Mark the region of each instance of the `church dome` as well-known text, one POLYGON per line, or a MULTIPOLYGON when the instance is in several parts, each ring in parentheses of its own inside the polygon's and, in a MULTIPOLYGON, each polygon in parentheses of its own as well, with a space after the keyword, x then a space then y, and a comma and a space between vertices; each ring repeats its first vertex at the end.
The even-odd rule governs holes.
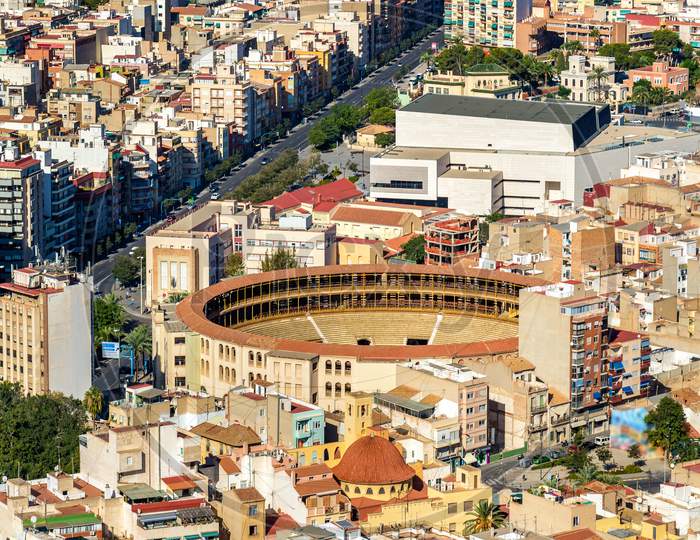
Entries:
POLYGON ((349 446, 338 464, 333 470, 333 474, 342 482, 358 485, 386 485, 407 482, 415 475, 415 471, 407 465, 398 449, 387 439, 377 436, 363 436, 349 446))

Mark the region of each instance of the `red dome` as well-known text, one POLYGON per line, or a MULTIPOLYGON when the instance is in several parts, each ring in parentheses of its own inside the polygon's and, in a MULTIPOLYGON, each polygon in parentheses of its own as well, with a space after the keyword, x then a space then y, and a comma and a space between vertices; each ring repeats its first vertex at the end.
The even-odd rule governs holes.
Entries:
POLYGON ((357 440, 348 447, 338 465, 334 467, 333 472, 337 479, 343 482, 362 485, 393 484, 407 481, 415 475, 415 471, 407 465, 398 449, 387 439, 377 436, 364 436, 357 440))

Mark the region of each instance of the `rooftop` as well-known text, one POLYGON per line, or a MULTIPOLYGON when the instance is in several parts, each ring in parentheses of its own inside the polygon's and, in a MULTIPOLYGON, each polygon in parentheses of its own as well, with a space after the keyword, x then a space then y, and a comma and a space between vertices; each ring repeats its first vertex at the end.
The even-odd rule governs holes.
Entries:
POLYGON ((563 124, 572 124, 588 113, 595 110, 595 106, 588 104, 558 103, 517 100, 497 100, 464 96, 451 96, 432 94, 425 94, 401 109, 402 111, 422 113, 482 117, 486 117, 494 119, 563 124))

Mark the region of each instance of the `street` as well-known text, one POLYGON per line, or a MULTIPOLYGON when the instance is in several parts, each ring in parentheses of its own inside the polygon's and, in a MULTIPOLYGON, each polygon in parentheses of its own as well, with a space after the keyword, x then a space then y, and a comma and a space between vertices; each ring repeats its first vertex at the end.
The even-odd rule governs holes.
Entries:
MULTIPOLYGON (((316 116, 317 120, 329 114, 330 109, 334 103, 344 103, 359 105, 370 90, 392 83, 393 76, 405 66, 411 69, 420 63, 420 57, 425 51, 430 50, 433 42, 442 43, 444 32, 440 27, 434 34, 429 36, 411 50, 402 54, 390 65, 385 66, 374 72, 373 76, 364 79, 355 87, 347 91, 334 102, 323 108, 316 116)), ((308 136, 314 122, 309 122, 305 124, 301 123, 291 129, 289 135, 256 154, 244 162, 242 169, 231 176, 226 177, 221 181, 220 190, 224 194, 232 190, 247 177, 256 174, 263 166, 262 160, 272 161, 284 151, 290 149, 303 150, 307 145, 308 136)), ((133 246, 143 247, 145 243, 144 237, 139 237, 108 257, 93 266, 93 276, 96 292, 106 293, 112 290, 114 283, 112 272, 116 255, 128 255, 133 246)), ((205 188, 197 198, 195 204, 203 203, 210 199, 209 189, 205 188)), ((153 225, 144 231, 144 235, 161 225, 162 221, 153 225)))

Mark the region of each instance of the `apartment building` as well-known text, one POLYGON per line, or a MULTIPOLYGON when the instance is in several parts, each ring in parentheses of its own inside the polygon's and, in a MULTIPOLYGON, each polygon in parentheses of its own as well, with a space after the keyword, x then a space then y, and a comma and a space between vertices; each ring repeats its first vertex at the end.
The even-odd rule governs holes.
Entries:
POLYGON ((601 272, 615 267, 615 228, 611 226, 599 226, 590 222, 583 216, 564 223, 550 225, 549 230, 549 245, 548 254, 552 260, 551 279, 556 281, 561 280, 582 280, 588 272, 601 272))
POLYGON ((192 100, 191 107, 193 112, 200 113, 210 116, 216 121, 231 122, 235 123, 235 130, 241 144, 248 145, 263 134, 254 131, 255 121, 255 103, 254 88, 250 81, 243 80, 234 71, 232 66, 217 65, 215 69, 196 74, 190 86, 192 100))
POLYGON ((232 393, 227 394, 226 403, 227 420, 231 423, 239 423, 248 426, 257 433, 263 444, 293 448, 305 447, 325 444, 325 414, 323 409, 295 398, 271 392, 257 393, 252 392, 232 393))
POLYGON ((607 402, 615 395, 609 383, 609 347, 610 333, 605 299, 597 296, 581 297, 561 297, 553 292, 539 291, 525 291, 521 294, 519 328, 519 352, 534 365, 536 376, 571 402, 571 429, 582 428, 588 436, 606 431, 608 425, 607 402), (542 347, 542 343, 547 343, 547 347, 542 347))
POLYGON ((265 518, 265 498, 253 487, 249 487, 223 492, 221 520, 230 533, 231 540, 263 540, 265 536, 266 525, 265 518))
POLYGON ((42 193, 43 179, 40 161, 28 156, 20 158, 17 148, 6 148, 0 166, 0 199, 3 209, 0 219, 0 278, 7 280, 11 277, 11 270, 25 265, 34 259, 36 255, 44 253, 44 198, 42 193))
POLYGON ((662 286, 664 290, 681 298, 687 298, 700 295, 700 265, 696 240, 681 240, 671 246, 663 248, 663 279, 662 286))
POLYGON ((532 0, 490 0, 486 2, 480 2, 473 0, 451 0, 445 3, 445 16, 446 38, 461 35, 465 44, 487 47, 515 47, 517 23, 529 17, 532 12, 532 0))
POLYGON ((475 217, 463 217, 437 221, 426 225, 424 233, 426 257, 425 264, 451 265, 470 255, 477 255, 480 249, 479 236, 479 220, 475 217))
POLYGON ((542 493, 531 493, 525 490, 521 501, 511 503, 509 517, 511 524, 519 530, 526 530, 530 526, 540 534, 551 535, 585 529, 592 531, 596 530, 596 506, 593 502, 578 496, 564 498, 555 496, 553 491, 548 488, 542 493))
POLYGON ((74 171, 72 163, 65 160, 53 159, 50 151, 44 151, 36 150, 33 155, 40 161, 42 169, 42 188, 44 195, 43 213, 44 231, 44 248, 45 258, 52 258, 53 254, 70 253, 76 248, 77 227, 76 220, 76 209, 74 203, 74 199, 77 190, 72 181, 72 176, 74 171))
POLYGON ((0 284, 0 324, 3 328, 0 344, 0 380, 19 383, 27 394, 44 394, 50 392, 59 392, 81 399, 92 382, 92 355, 93 349, 91 303, 92 297, 91 284, 82 277, 60 267, 45 266, 36 268, 26 267, 13 270, 11 282, 0 284))
POLYGON ((100 100, 98 96, 93 95, 91 89, 77 88, 67 88, 63 89, 54 89, 50 90, 46 97, 46 104, 47 110, 50 115, 62 118, 63 127, 71 131, 78 127, 85 128, 97 122, 100 111, 100 100))
POLYGON ((632 90, 635 82, 642 80, 648 80, 653 88, 661 88, 666 89, 676 95, 680 95, 686 92, 689 87, 689 71, 687 68, 671 66, 666 62, 659 61, 653 63, 652 66, 646 66, 628 70, 628 77, 625 82, 629 89, 632 90))
POLYGON ((484 375, 466 366, 433 362, 420 361, 396 366, 396 382, 404 388, 421 388, 413 393, 417 396, 420 392, 423 397, 436 396, 448 401, 447 406, 457 407, 456 416, 459 423, 461 448, 471 453, 488 448, 489 444, 487 420, 488 416, 489 386, 484 375))

